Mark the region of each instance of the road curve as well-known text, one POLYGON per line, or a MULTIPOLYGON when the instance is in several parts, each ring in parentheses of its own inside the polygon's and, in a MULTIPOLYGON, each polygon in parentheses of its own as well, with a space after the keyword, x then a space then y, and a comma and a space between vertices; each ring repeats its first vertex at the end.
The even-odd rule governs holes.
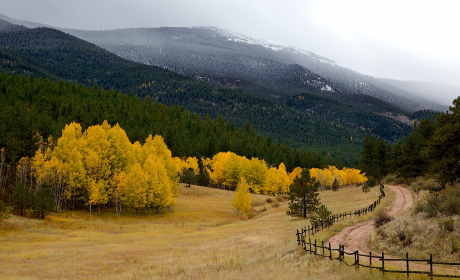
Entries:
MULTIPOLYGON (((372 251, 367 247, 366 242, 367 238, 374 228, 374 219, 359 223, 349 227, 344 228, 341 232, 329 239, 326 243, 330 241, 332 248, 338 248, 339 244, 345 245, 346 251, 353 251, 358 250, 362 252, 367 252, 372 251)), ((391 189, 395 194, 395 199, 388 213, 390 216, 394 216, 399 213, 405 210, 411 206, 413 202, 411 193, 406 188, 399 186, 387 186, 386 188, 391 189)))

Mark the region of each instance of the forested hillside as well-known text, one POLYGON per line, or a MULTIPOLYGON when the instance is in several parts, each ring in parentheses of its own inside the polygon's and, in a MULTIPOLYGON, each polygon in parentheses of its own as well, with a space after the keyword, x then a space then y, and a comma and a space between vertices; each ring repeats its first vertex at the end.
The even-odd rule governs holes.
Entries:
POLYGON ((298 101, 288 101, 268 98, 255 94, 227 89, 206 83, 193 78, 175 74, 162 68, 130 62, 77 38, 49 28, 26 29, 22 28, 17 30, 0 32, 1 64, 1 71, 10 72, 32 73, 37 77, 47 77, 77 82, 91 86, 96 84, 105 88, 119 90, 124 93, 132 92, 142 98, 147 96, 167 105, 179 105, 203 116, 209 114, 212 119, 216 119, 219 114, 226 120, 242 128, 248 119, 256 131, 265 137, 270 136, 274 142, 318 152, 325 151, 351 161, 352 165, 356 163, 356 153, 360 148, 361 141, 366 133, 378 135, 392 142, 408 133, 409 126, 386 117, 373 114, 364 116, 357 108, 345 106, 326 98, 322 98, 306 93, 302 95, 304 99, 299 109, 291 108, 287 103, 296 108, 298 101), (336 111, 333 115, 323 113, 328 111, 336 111))
MULTIPOLYGON (((367 136, 364 138, 361 162, 362 169, 368 176, 372 176, 379 180, 389 174, 394 174, 400 178, 402 182, 412 183, 417 177, 428 176, 437 178, 437 186, 438 190, 449 186, 453 186, 459 182, 460 176, 459 157, 460 159, 460 143, 459 139, 460 131, 460 97, 453 101, 453 106, 450 107, 448 112, 428 115, 419 122, 414 125, 410 134, 406 137, 397 141, 396 143, 387 143, 382 139, 378 139, 374 136, 367 136)), ((431 112, 424 112, 425 116, 431 112)))
MULTIPOLYGON (((102 31, 91 31, 63 29, 63 31, 93 43, 129 60, 169 68, 178 73, 199 77, 207 81, 231 88, 237 88, 254 92, 264 95, 291 96, 301 92, 308 92, 340 101, 342 96, 365 95, 411 112, 426 109, 445 110, 447 107, 419 97, 405 90, 371 77, 340 66, 332 60, 302 49, 278 44, 213 27, 200 27, 186 28, 163 27, 159 28, 137 28, 102 31)), ((352 105, 363 105, 357 100, 350 100, 352 105)))
POLYGON ((129 140, 143 142, 149 134, 162 136, 174 156, 182 157, 186 156, 211 157, 220 151, 230 151, 246 157, 258 157, 276 166, 284 162, 290 171, 296 166, 307 167, 321 167, 329 165, 343 166, 343 162, 326 154, 321 155, 290 148, 287 146, 273 143, 271 137, 263 137, 255 133, 248 121, 242 130, 220 117, 213 121, 209 116, 203 118, 186 110, 182 107, 174 106, 169 107, 149 99, 141 100, 133 95, 125 95, 112 90, 107 91, 98 86, 88 87, 74 83, 60 82, 19 75, 0 74, 0 147, 6 147, 7 162, 16 162, 21 158, 27 156, 32 157, 38 148, 40 138, 46 139, 51 135, 55 139, 59 138, 65 125, 75 121, 81 124, 83 129, 93 125, 100 124, 106 119, 110 125, 118 124, 124 127, 129 140))

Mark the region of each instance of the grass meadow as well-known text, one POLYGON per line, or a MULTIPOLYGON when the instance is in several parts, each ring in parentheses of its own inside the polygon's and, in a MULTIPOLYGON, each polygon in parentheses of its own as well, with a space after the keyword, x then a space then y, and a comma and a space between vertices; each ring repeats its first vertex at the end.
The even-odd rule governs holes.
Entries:
MULTIPOLYGON (((120 218, 110 211, 89 216, 87 212, 79 211, 50 214, 45 220, 40 220, 8 215, 0 226, 0 279, 383 279, 381 272, 364 269, 356 270, 339 262, 308 254, 296 246, 296 229, 306 226, 308 221, 287 216, 288 201, 280 202, 278 207, 272 207, 276 202, 274 197, 252 194, 253 207, 260 213, 247 220, 238 220, 235 208, 231 205, 234 193, 229 191, 193 186, 189 189, 182 186, 173 213, 155 214, 141 214, 136 217, 133 211, 123 212, 120 218)), ((363 193, 359 187, 348 187, 335 192, 327 191, 320 192, 321 201, 334 213, 359 209, 367 206, 379 196, 379 190, 376 186, 368 193, 363 193)), ((318 240, 325 240, 343 227, 372 217, 375 212, 364 217, 348 219, 335 225, 332 229, 315 235, 318 240)), ((380 207, 388 207, 395 196, 389 191, 380 207)), ((403 279, 403 275, 386 274, 384 279, 403 279)), ((415 276, 410 279, 420 279, 415 276)))

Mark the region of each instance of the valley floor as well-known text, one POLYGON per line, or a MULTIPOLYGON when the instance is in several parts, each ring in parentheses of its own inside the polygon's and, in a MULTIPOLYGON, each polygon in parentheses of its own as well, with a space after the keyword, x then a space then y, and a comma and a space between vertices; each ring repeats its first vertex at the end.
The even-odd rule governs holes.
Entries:
MULTIPOLYGON (((288 202, 281 202, 279 207, 273 207, 266 200, 270 196, 252 195, 254 209, 265 211, 246 221, 239 221, 231 204, 234 192, 194 186, 190 189, 182 186, 173 213, 140 215, 136 218, 133 213, 124 213, 118 218, 111 212, 89 215, 84 212, 69 212, 51 215, 44 220, 38 220, 9 216, 0 227, 0 279, 308 279, 382 279, 381 272, 357 271, 338 262, 304 253, 296 244, 296 230, 307 225, 307 221, 287 216, 288 202)), ((368 193, 364 193, 358 187, 347 187, 336 192, 328 191, 320 192, 321 201, 334 213, 359 209, 367 206, 379 196, 379 188, 374 188, 368 193)), ((328 232, 319 233, 314 237, 320 240, 326 240, 345 226, 370 218, 373 214, 364 217, 348 219, 335 226, 328 232)), ((379 207, 389 207, 395 195, 390 192, 379 207)))

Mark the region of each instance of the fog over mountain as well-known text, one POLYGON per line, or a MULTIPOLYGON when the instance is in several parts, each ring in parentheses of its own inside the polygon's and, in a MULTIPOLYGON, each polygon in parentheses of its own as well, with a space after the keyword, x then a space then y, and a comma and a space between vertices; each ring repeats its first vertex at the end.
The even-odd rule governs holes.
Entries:
POLYGON ((294 96, 300 92, 311 92, 337 100, 347 99, 343 94, 357 95, 362 94, 374 97, 408 111, 428 109, 443 111, 448 107, 418 97, 409 90, 400 88, 369 76, 363 75, 338 65, 332 60, 302 49, 273 43, 213 27, 196 27, 192 28, 155 28, 123 29, 108 31, 89 31, 62 29, 64 31, 102 47, 124 58, 150 65, 165 67, 182 74, 192 76, 230 88, 246 90, 274 97, 282 95, 294 96))

